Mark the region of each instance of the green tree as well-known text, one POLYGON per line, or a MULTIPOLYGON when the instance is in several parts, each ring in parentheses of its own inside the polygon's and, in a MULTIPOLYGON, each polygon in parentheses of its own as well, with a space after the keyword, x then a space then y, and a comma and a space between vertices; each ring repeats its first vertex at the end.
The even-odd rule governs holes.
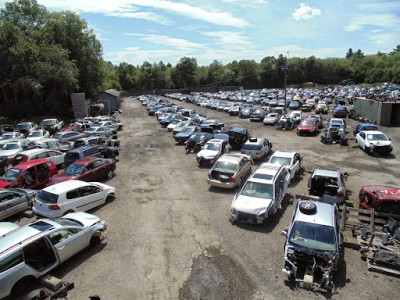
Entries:
POLYGON ((352 48, 349 48, 348 52, 346 54, 346 59, 350 59, 348 58, 352 57, 353 53, 354 55, 352 48))
POLYGON ((197 62, 196 58, 191 58, 185 57, 180 59, 175 68, 174 81, 175 79, 175 86, 179 87, 188 88, 190 89, 191 87, 196 86, 197 82, 196 77, 197 66, 197 62))

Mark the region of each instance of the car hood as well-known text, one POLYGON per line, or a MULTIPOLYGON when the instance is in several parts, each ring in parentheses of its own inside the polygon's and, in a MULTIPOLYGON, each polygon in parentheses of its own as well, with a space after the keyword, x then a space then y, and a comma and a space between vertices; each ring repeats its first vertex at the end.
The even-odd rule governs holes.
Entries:
POLYGON ((179 133, 175 135, 175 138, 186 137, 190 136, 192 133, 185 133, 179 132, 179 133))
POLYGON ((253 214, 256 214, 256 211, 261 208, 267 208, 271 205, 272 199, 259 198, 240 195, 239 195, 235 201, 232 206, 234 208, 238 211, 245 212, 253 214))
POLYGON ((212 158, 216 156, 218 153, 218 151, 212 150, 201 150, 197 155, 197 157, 212 157, 212 158))
POLYGON ((378 146, 386 146, 391 145, 391 142, 389 141, 371 141, 369 142, 371 145, 378 146))
POLYGON ((14 149, 12 150, 1 150, 0 153, 0 157, 3 156, 9 156, 14 155, 21 151, 21 149, 14 149))
POLYGON ((18 192, 23 192, 24 194, 31 195, 35 195, 39 193, 39 191, 37 190, 32 189, 20 188, 14 188, 10 190, 14 190, 18 192))
POLYGON ((264 122, 271 122, 276 120, 276 117, 265 117, 264 120, 264 122))
POLYGON ((15 182, 11 182, 0 180, 0 188, 4 188, 9 186, 15 182))
POLYGON ((62 217, 63 218, 76 220, 84 225, 84 227, 89 227, 99 222, 100 220, 97 216, 84 212, 77 212, 73 213, 70 213, 62 217))

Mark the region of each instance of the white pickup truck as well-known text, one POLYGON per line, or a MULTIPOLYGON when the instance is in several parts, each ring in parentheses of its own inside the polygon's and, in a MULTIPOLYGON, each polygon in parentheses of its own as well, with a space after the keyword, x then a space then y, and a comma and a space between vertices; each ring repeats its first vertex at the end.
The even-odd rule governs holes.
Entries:
POLYGON ((41 124, 42 129, 46 130, 51 134, 53 134, 61 129, 64 125, 63 121, 59 121, 58 119, 44 119, 41 124))

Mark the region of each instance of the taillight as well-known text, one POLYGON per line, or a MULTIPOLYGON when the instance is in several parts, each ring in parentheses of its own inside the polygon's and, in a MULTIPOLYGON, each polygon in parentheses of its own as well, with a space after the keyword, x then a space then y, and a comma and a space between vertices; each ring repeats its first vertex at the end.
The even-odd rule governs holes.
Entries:
POLYGON ((339 197, 343 197, 345 195, 343 193, 339 192, 338 192, 337 196, 339 197))
POLYGON ((236 182, 235 178, 232 178, 228 181, 233 183, 236 182))
POLYGON ((50 210, 60 210, 60 207, 56 204, 54 205, 49 205, 48 208, 50 210))
POLYGON ((241 154, 245 154, 245 151, 242 151, 241 154))
POLYGON ((260 153, 258 152, 256 152, 256 155, 260 155, 260 153))

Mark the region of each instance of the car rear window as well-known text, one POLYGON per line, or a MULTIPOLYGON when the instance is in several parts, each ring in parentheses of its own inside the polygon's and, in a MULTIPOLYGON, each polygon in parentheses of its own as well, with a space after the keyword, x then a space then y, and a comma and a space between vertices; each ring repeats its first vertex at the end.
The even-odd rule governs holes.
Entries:
POLYGON ((252 144, 244 144, 242 148, 244 150, 260 150, 262 149, 262 145, 252 144))
POLYGON ((68 152, 67 154, 66 152, 65 158, 68 159, 79 159, 80 157, 79 158, 79 153, 73 152, 68 152))
POLYGON ((37 196, 37 199, 42 202, 45 203, 57 203, 58 199, 58 195, 53 194, 43 190, 42 191, 41 190, 37 196))

